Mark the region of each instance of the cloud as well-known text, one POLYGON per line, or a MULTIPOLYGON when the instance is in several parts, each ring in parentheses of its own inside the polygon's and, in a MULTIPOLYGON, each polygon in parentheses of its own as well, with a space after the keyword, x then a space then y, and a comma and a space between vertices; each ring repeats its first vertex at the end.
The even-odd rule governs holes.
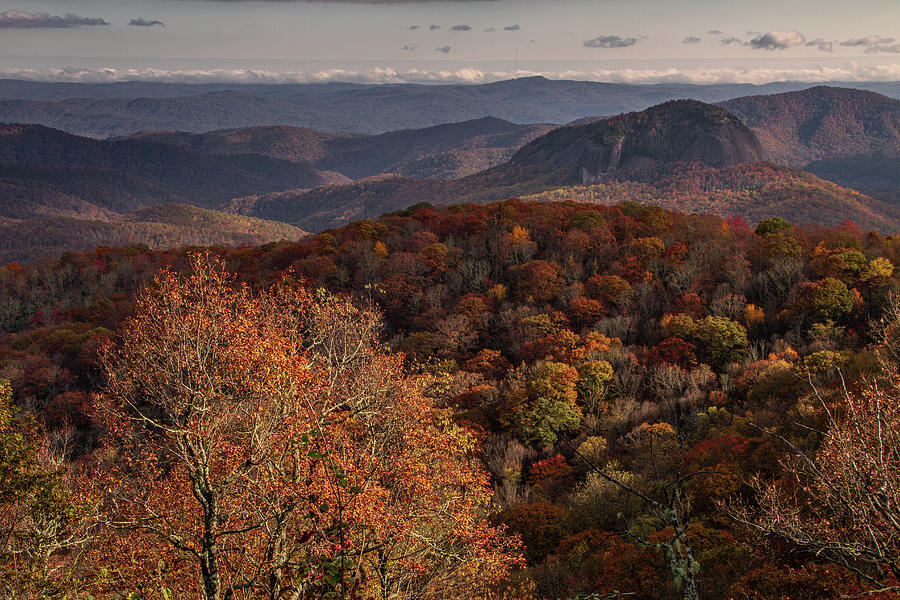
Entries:
POLYGON ((438 47, 433 51, 442 53, 447 54, 451 53, 453 50, 453 48, 449 46, 441 46, 443 47, 438 47))
POLYGON ((441 27, 440 25, 432 24, 429 27, 429 31, 433 31, 441 29, 441 27))
POLYGON ((81 26, 87 26, 110 25, 107 21, 101 18, 82 17, 71 13, 67 13, 61 16, 51 15, 43 12, 31 13, 14 10, 0 12, 0 28, 67 28, 81 26))
POLYGON ((450 31, 463 31, 461 32, 469 31, 472 29, 470 25, 464 24, 459 24, 451 27, 450 26, 450 31))
POLYGON ((503 28, 504 31, 521 31, 522 27, 518 24, 512 24, 514 25, 510 25, 503 28))
MULTIPOLYGON (((217 83, 254 84, 347 82, 362 83, 483 83, 509 79, 515 75, 514 71, 490 71, 469 67, 453 70, 397 69, 385 66, 363 70, 341 69, 284 72, 242 69, 180 70, 146 69, 83 69, 70 67, 54 69, 0 69, 0 78, 6 78, 49 82, 108 83, 126 81, 139 81, 177 83, 217 83)), ((553 79, 639 84, 676 83, 696 84, 739 83, 762 84, 779 81, 795 81, 812 83, 835 82, 891 82, 900 80, 900 63, 864 66, 854 63, 832 67, 819 66, 806 68, 765 68, 731 67, 676 69, 630 69, 547 71, 519 70, 519 76, 542 76, 553 79)))
POLYGON ((495 32, 498 30, 494 27, 489 27, 484 29, 484 32, 489 33, 495 32))
POLYGON ((420 26, 418 25, 412 25, 407 27, 408 30, 416 30, 420 28, 420 26))
POLYGON ((728 37, 721 40, 720 39, 720 43, 724 45, 741 44, 744 42, 739 38, 735 37, 728 37))
POLYGON ((871 54, 878 53, 887 53, 900 54, 900 43, 895 44, 879 44, 871 46, 866 49, 866 52, 871 54))
POLYGON ((793 46, 802 45, 805 41, 805 37, 800 33, 796 31, 771 31, 760 35, 750 40, 748 44, 751 48, 769 50, 767 51, 783 50, 793 46))
POLYGON ((840 45, 849 47, 862 46, 869 46, 881 44, 889 44, 894 42, 894 38, 887 38, 873 35, 861 38, 851 39, 841 42, 840 45))
POLYGON ((894 43, 896 39, 872 35, 861 38, 847 40, 840 43, 841 46, 854 47, 866 46, 865 52, 869 54, 884 53, 900 53, 900 44, 894 43))
POLYGON ((584 41, 583 46, 591 48, 621 48, 631 46, 635 44, 639 41, 638 38, 625 38, 615 35, 607 35, 584 41))
POLYGON ((807 42, 804 46, 811 47, 816 47, 820 50, 826 52, 833 52, 833 42, 827 41, 820 38, 807 42))
POLYGON ((713 35, 721 35, 724 33, 720 30, 714 29, 712 30, 710 30, 706 33, 713 35))
POLYGON ((693 36, 688 36, 683 39, 681 43, 686 44, 696 44, 701 42, 701 38, 693 36))
POLYGON ((418 47, 414 44, 410 45, 404 45, 401 49, 405 51, 413 51, 418 47))
POLYGON ((166 27, 164 23, 158 20, 149 20, 142 18, 137 18, 135 19, 131 19, 129 23, 130 26, 146 27, 150 27, 158 25, 164 27, 166 27))

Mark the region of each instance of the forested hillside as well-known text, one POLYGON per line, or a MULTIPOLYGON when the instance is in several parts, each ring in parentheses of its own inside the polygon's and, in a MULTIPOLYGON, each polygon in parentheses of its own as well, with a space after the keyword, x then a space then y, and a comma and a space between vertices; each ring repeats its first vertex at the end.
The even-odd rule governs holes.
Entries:
POLYGON ((820 86, 801 91, 774 95, 737 98, 720 104, 736 115, 759 136, 761 141, 774 160, 795 167, 802 167, 815 160, 900 154, 900 101, 880 94, 861 90, 820 86))
POLYGON ((237 193, 313 186, 334 181, 348 181, 343 176, 321 172, 308 165, 253 154, 223 155, 203 153, 169 144, 147 141, 98 141, 39 126, 0 124, 0 246, 0 261, 24 261, 57 255, 68 250, 88 250, 100 245, 146 244, 156 248, 192 245, 251 245, 299 237, 304 233, 294 226, 210 210, 220 207, 237 193))
POLYGON ((821 177, 895 203, 900 199, 897 193, 900 164, 900 101, 880 94, 861 90, 819 86, 807 90, 767 96, 736 98, 720 104, 737 115, 758 135, 767 153, 777 162, 806 170, 821 177))
MULTIPOLYGON (((309 166, 259 155, 222 156, 197 152, 172 145, 149 141, 127 140, 110 142, 94 140, 35 125, 3 124, 0 128, 0 175, 16 184, 21 167, 53 170, 57 168, 82 169, 85 176, 93 169, 111 170, 116 178, 124 177, 139 178, 151 186, 168 187, 168 193, 189 197, 192 204, 209 208, 214 208, 231 197, 264 189, 271 191, 293 187, 312 187, 333 181, 347 181, 343 177, 332 178, 309 166)), ((66 179, 67 173, 63 172, 49 178, 51 183, 66 179)), ((153 204, 157 195, 151 193, 144 197, 144 205, 153 204)), ((95 180, 88 183, 97 186, 101 183, 95 180)), ((40 182, 31 180, 30 184, 36 185, 40 182)))
MULTIPOLYGON (((133 592, 128 574, 140 572, 143 589, 189 589, 195 553, 147 530, 124 552, 105 552, 111 521, 130 527, 165 507, 165 497, 120 479, 130 468, 137 481, 166 481, 171 474, 118 459, 159 456, 138 429, 133 445, 116 454, 106 444, 127 434, 129 404, 103 404, 147 394, 133 361, 167 356, 152 350, 169 339, 165 311, 182 309, 190 320, 218 313, 225 332, 233 319, 208 296, 192 296, 211 276, 226 296, 221 306, 247 306, 221 350, 249 367, 235 384, 292 397, 271 369, 296 369, 304 387, 306 359, 348 390, 372 379, 328 362, 345 350, 320 324, 353 322, 371 333, 370 305, 384 316, 381 339, 425 393, 398 416, 416 437, 404 459, 418 466, 416 452, 445 452, 441 474, 413 469, 425 481, 480 481, 476 472, 462 469, 465 451, 486 474, 495 506, 489 526, 454 500, 446 507, 477 539, 460 537, 464 530, 437 531, 407 491, 386 503, 378 490, 390 489, 393 465, 387 458, 373 488, 356 483, 370 465, 339 462, 361 432, 332 421, 334 449, 303 454, 303 469, 335 475, 332 499, 349 499, 354 509, 339 517, 333 501, 311 509, 321 522, 351 533, 322 547, 313 526, 308 538, 292 538, 303 561, 317 555, 324 565, 316 594, 346 586, 378 597, 367 559, 351 558, 360 570, 348 572, 341 557, 361 557, 373 538, 418 545, 385 524, 415 517, 425 539, 437 539, 418 567, 383 557, 393 580, 420 584, 415 568, 433 569, 438 555, 481 566, 480 593, 499 598, 837 598, 894 586, 889 566, 897 547, 875 514, 857 509, 862 526, 835 530, 828 519, 849 519, 844 503, 865 501, 851 486, 862 481, 853 461, 870 458, 886 503, 896 501, 896 465, 863 447, 835 445, 848 407, 858 410, 858 426, 897 427, 894 411, 875 414, 867 397, 897 403, 893 373, 900 250, 897 239, 863 231, 848 221, 836 227, 802 227, 774 217, 751 229, 742 219, 684 214, 629 202, 613 206, 511 200, 483 205, 417 206, 292 242, 215 252, 246 289, 228 287, 226 278, 181 252, 109 247, 33 265, 0 267, 0 377, 11 380, 13 396, 60 451, 62 501, 93 509, 55 517, 49 563, 15 562, 38 586, 133 592), (303 351, 298 355, 281 347, 292 297, 321 329, 302 325, 303 351), (148 293, 134 294, 165 266, 196 275, 186 281, 166 274, 148 293), (351 309, 325 292, 302 295, 318 288, 351 295, 362 309, 351 309), (111 496, 84 480, 94 472, 110 478, 111 496), (807 531, 778 518, 795 510, 806 515, 807 531), (149 504, 115 504, 134 488, 149 504), (441 414, 431 430, 412 426, 426 414, 441 414), (882 554, 854 555, 848 544, 877 547, 882 554), (793 459, 798 451, 815 458, 812 469, 793 459), (516 543, 505 535, 520 537, 524 563, 515 563, 516 543), (77 558, 66 544, 84 533, 77 558), (440 554, 462 542, 472 553, 440 554), (120 350, 98 352, 110 340, 120 350)), ((398 394, 411 394, 412 381, 389 369, 384 347, 367 345, 360 366, 383 364, 398 394)), ((228 532, 229 552, 257 550, 261 531, 228 532)), ((457 583, 432 597, 477 597, 464 569, 452 573, 457 583)), ((234 523, 255 523, 237 489, 228 487, 234 523)), ((247 575, 245 562, 216 562, 225 583, 247 575)), ((187 485, 174 479, 170 501, 194 507, 187 485)), ((370 413, 354 404, 329 408, 354 419, 370 413)), ((32 518, 4 525, 26 536, 39 522, 32 518)), ((265 494, 256 474, 246 483, 251 494, 265 494)), ((179 535, 199 536, 190 524, 178 520, 179 535)), ((250 465, 225 452, 223 467, 250 465)), ((226 361, 215 364, 222 377, 236 377, 226 361)), ((159 377, 182 377, 178 369, 159 371, 159 377)))
POLYGON ((61 214, 33 215, 26 219, 6 218, 0 217, 0 262, 28 261, 56 257, 68 251, 85 251, 101 246, 144 245, 154 249, 190 246, 250 246, 285 240, 295 240, 307 235, 305 231, 287 224, 204 209, 184 204, 163 203, 127 214, 90 219, 90 215, 77 217, 61 214))
POLYGON ((746 218, 750 223, 774 215, 806 225, 837 225, 848 218, 866 228, 888 233, 898 229, 896 208, 858 192, 832 183, 805 172, 769 163, 744 164, 720 169, 699 163, 675 163, 637 173, 625 172, 591 185, 582 185, 580 174, 571 169, 549 169, 538 166, 521 167, 506 165, 455 181, 419 180, 396 177, 372 178, 344 185, 325 186, 310 190, 294 190, 236 198, 226 209, 237 213, 290 223, 309 231, 315 231, 363 218, 370 218, 420 202, 430 202, 438 205, 457 201, 486 202, 518 197, 546 200, 570 200, 609 205, 627 201, 664 206, 670 210, 746 218))

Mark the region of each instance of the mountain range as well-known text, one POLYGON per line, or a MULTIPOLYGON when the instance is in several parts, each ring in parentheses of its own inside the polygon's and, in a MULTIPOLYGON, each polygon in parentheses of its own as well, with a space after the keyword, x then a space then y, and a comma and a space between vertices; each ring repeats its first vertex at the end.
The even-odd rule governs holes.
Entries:
POLYGON ((557 128, 525 145, 506 163, 455 181, 423 180, 395 176, 371 178, 348 184, 244 196, 233 200, 227 209, 240 213, 285 222, 313 231, 401 209, 424 200, 436 204, 492 201, 516 196, 520 197, 600 202, 611 204, 627 200, 657 204, 686 212, 707 212, 756 220, 777 215, 804 224, 837 224, 849 218, 866 228, 889 232, 898 230, 897 207, 792 167, 766 162, 770 155, 755 132, 723 107, 692 101, 673 101, 639 112, 557 128))
MULTIPOLYGON (((166 210, 175 213, 162 238, 197 244, 198 232, 178 234, 185 222, 187 205, 220 212, 193 212, 186 221, 197 223, 204 218, 222 227, 222 240, 238 240, 249 228, 254 234, 295 236, 402 209, 421 202, 446 204, 500 200, 515 197, 614 203, 629 200, 690 212, 707 212, 756 220, 778 215, 801 224, 835 224, 850 218, 863 227, 891 233, 900 229, 897 197, 900 148, 900 101, 868 91, 816 87, 803 91, 764 96, 745 96, 715 105, 693 100, 668 101, 644 110, 614 116, 582 119, 561 128, 549 124, 521 125, 493 117, 371 135, 328 132, 284 125, 262 126, 197 133, 181 131, 147 131, 105 140, 92 139, 37 125, 0 125, 0 215, 7 229, 48 232, 43 235, 7 235, 6 256, 21 259, 47 255, 69 244, 85 249, 92 243, 121 243, 134 231, 134 242, 155 244, 153 236, 135 223, 166 223, 166 210), (236 216, 263 219, 256 221, 228 221, 236 216)), ((360 86, 337 86, 338 91, 371 91, 360 86)), ((321 89, 323 97, 337 92, 321 89)))
POLYGON ((246 235, 248 218, 214 211, 196 212, 184 223, 186 205, 214 210, 231 206, 235 197, 285 190, 305 190, 395 172, 414 177, 461 177, 505 162, 519 146, 552 129, 550 125, 516 125, 493 117, 474 121, 370 136, 338 134, 281 126, 222 131, 199 135, 180 132, 147 132, 120 139, 96 140, 37 125, 0 125, 0 215, 6 240, 0 251, 0 260, 26 260, 59 253, 61 249, 88 249, 99 244, 143 243, 154 246, 208 243, 262 243, 283 237, 294 238, 304 233, 293 226, 252 220, 252 235, 246 235), (206 219, 199 232, 190 228, 206 219), (161 217, 167 211, 175 211, 168 219, 161 217), (151 221, 147 209, 157 210, 151 221), (220 226, 220 236, 211 235, 220 226))

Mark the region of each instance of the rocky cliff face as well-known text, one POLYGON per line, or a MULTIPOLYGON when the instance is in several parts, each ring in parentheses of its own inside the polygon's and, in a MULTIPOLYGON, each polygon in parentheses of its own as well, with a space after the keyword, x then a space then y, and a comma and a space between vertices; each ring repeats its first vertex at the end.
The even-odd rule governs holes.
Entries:
POLYGON ((588 124, 565 127, 555 130, 523 147, 511 160, 512 165, 577 169, 583 182, 591 182, 620 171, 645 170, 676 162, 700 162, 718 167, 766 160, 766 155, 754 133, 738 119, 723 108, 695 101, 683 100, 668 102, 637 113, 630 113, 588 124))

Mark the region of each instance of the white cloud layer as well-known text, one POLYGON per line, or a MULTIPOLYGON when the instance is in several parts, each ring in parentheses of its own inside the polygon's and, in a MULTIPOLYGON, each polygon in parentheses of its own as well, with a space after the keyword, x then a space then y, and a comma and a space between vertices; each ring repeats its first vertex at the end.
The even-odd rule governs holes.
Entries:
MULTIPOLYGON (((314 71, 296 71, 284 72, 244 69, 193 69, 177 70, 155 69, 87 69, 67 67, 54 69, 0 69, 0 77, 35 81, 97 83, 133 81, 184 83, 255 83, 259 84, 344 82, 367 83, 485 83, 514 78, 514 71, 486 70, 470 67, 450 70, 400 69, 382 67, 360 70, 338 68, 314 71)), ((555 71, 519 71, 519 77, 540 76, 557 79, 639 84, 674 83, 699 84, 738 83, 762 84, 779 81, 822 82, 836 81, 849 82, 900 81, 900 62, 877 65, 861 65, 851 62, 841 66, 824 66, 789 68, 729 67, 674 69, 644 69, 640 68, 555 71)))

